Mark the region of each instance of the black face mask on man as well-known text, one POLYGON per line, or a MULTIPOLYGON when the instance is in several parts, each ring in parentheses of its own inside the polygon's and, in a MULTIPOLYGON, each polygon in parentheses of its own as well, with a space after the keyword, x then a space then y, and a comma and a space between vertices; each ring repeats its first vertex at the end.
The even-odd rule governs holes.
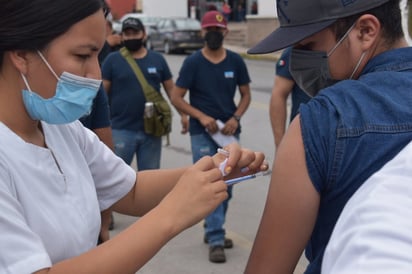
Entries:
MULTIPOLYGON (((320 90, 330 86, 340 81, 332 78, 329 67, 328 59, 342 43, 347 37, 354 27, 355 22, 329 52, 321 51, 302 50, 293 48, 291 52, 289 68, 291 74, 297 85, 310 96, 313 97, 317 95, 320 90)), ((353 78, 365 56, 366 52, 363 52, 349 78, 349 80, 353 78)))
POLYGON ((205 36, 204 40, 205 40, 207 45, 209 49, 214 50, 216 50, 220 48, 223 44, 223 39, 224 37, 222 32, 220 31, 208 31, 205 36))
POLYGON ((137 51, 141 49, 143 45, 143 38, 139 38, 141 39, 132 39, 124 40, 123 43, 126 48, 130 51, 135 52, 133 51, 137 51))

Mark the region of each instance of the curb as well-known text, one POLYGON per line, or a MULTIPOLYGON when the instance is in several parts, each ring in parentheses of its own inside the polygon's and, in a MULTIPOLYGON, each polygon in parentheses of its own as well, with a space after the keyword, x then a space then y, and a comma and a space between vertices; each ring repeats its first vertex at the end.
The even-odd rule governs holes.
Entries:
POLYGON ((239 54, 242 58, 246 59, 255 60, 259 60, 276 62, 280 59, 281 52, 277 52, 266 54, 248 54, 247 52, 247 48, 235 45, 226 44, 224 47, 239 54))
POLYGON ((278 61, 279 57, 278 55, 262 54, 255 54, 239 53, 239 55, 246 59, 257 60, 271 61, 276 62, 278 61))

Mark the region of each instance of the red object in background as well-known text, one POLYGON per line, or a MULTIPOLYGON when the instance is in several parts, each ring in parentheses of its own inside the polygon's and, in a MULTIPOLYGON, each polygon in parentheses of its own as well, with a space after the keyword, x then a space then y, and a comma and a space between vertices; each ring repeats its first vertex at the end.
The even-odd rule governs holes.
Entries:
POLYGON ((124 14, 132 12, 135 12, 136 4, 136 0, 106 0, 111 9, 111 12, 114 18, 117 19, 121 18, 124 14))

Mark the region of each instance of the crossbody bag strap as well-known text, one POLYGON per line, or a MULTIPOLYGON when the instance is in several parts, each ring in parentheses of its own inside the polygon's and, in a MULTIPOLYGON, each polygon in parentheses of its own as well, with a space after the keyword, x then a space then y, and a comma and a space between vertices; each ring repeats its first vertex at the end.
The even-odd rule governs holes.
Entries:
POLYGON ((141 84, 142 88, 143 91, 146 98, 146 101, 151 102, 156 101, 156 98, 157 100, 159 96, 163 99, 163 97, 148 83, 141 70, 134 59, 133 58, 129 51, 124 47, 123 46, 120 50, 121 55, 124 57, 129 64, 136 75, 140 84, 141 84))

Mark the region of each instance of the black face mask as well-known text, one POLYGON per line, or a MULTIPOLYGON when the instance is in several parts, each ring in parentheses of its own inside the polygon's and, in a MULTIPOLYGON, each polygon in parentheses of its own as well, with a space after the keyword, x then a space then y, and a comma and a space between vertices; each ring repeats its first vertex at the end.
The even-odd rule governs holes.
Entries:
POLYGON ((127 40, 124 40, 124 45, 128 50, 133 52, 141 49, 143 45, 143 39, 131 39, 127 40))
POLYGON ((220 48, 223 44, 223 39, 224 37, 222 32, 218 31, 208 31, 205 36, 205 38, 204 38, 209 49, 214 50, 216 50, 220 48))

